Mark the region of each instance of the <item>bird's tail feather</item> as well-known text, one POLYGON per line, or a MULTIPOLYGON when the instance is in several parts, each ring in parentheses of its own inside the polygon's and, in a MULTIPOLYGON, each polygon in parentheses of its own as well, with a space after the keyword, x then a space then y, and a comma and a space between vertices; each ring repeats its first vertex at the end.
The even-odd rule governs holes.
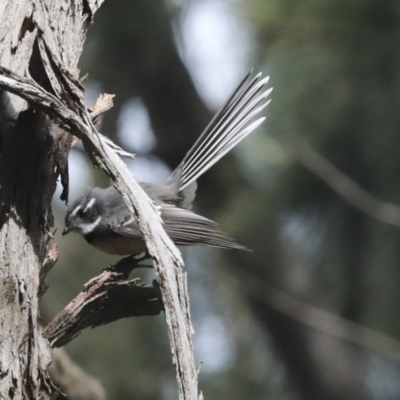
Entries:
POLYGON ((250 80, 250 73, 249 73, 225 104, 218 112, 202 134, 187 154, 179 167, 181 168, 180 185, 179 190, 182 191, 206 171, 243 139, 252 132, 264 121, 266 117, 261 117, 255 120, 254 117, 258 114, 269 104, 270 100, 266 99, 273 89, 264 90, 270 77, 262 78, 260 73, 250 80))

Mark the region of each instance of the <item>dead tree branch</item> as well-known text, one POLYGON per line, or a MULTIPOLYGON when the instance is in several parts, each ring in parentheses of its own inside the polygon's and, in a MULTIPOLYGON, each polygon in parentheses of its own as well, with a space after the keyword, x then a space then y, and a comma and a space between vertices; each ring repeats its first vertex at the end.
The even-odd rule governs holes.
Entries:
MULTIPOLYGON (((51 202, 59 174, 67 188, 68 184, 67 164, 71 135, 60 129, 53 129, 54 125, 49 117, 40 111, 34 111, 22 98, 3 91, 0 95, 0 280, 2 287, 0 294, 0 321, 1 331, 0 362, 0 398, 13 400, 36 399, 50 395, 52 388, 46 371, 51 359, 51 352, 47 342, 42 336, 38 316, 39 295, 45 290, 40 281, 43 275, 52 265, 56 257, 56 251, 47 259, 51 237, 50 229, 53 224, 51 202)), ((80 74, 77 66, 88 24, 102 1, 72 1, 0 0, 0 65, 10 69, 22 76, 29 76, 51 93, 62 95, 71 80, 80 74), (62 64, 62 74, 59 68, 62 64)))
POLYGON ((136 264, 135 260, 131 258, 125 258, 114 266, 106 269, 98 276, 89 281, 84 287, 83 291, 65 307, 63 311, 54 318, 46 327, 43 332, 43 336, 49 340, 52 347, 62 347, 81 333, 83 329, 103 325, 127 317, 159 314, 163 309, 160 291, 157 285, 147 285, 138 283, 136 279, 129 281, 125 281, 136 264))
MULTIPOLYGON (((197 374, 191 337, 192 331, 187 293, 186 275, 183 271, 183 262, 180 254, 162 227, 161 220, 153 204, 141 188, 117 153, 99 134, 93 124, 91 118, 83 100, 82 89, 79 82, 67 75, 63 75, 60 67, 56 73, 64 76, 64 85, 68 87, 68 91, 63 92, 63 101, 38 85, 31 79, 20 76, 4 68, 0 68, 0 87, 23 98, 37 107, 56 120, 60 127, 80 138, 93 162, 104 170, 112 179, 123 197, 130 212, 138 218, 139 225, 144 235, 149 253, 152 257, 160 283, 160 287, 164 303, 173 359, 176 366, 178 386, 181 399, 195 399, 199 398, 197 386, 197 374)), ((57 65, 55 59, 52 68, 57 65)))

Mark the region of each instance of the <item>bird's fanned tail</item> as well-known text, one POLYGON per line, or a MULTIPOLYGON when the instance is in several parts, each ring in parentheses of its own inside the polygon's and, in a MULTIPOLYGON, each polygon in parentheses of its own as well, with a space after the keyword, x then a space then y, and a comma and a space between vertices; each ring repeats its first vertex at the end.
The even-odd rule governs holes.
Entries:
POLYGON ((216 115, 185 157, 183 161, 178 168, 182 168, 180 180, 180 190, 183 190, 192 183, 242 140, 257 128, 265 119, 265 116, 254 120, 254 117, 258 114, 269 104, 270 100, 266 99, 273 89, 264 90, 270 77, 263 78, 260 73, 250 80, 250 74, 248 74, 225 104, 216 115))

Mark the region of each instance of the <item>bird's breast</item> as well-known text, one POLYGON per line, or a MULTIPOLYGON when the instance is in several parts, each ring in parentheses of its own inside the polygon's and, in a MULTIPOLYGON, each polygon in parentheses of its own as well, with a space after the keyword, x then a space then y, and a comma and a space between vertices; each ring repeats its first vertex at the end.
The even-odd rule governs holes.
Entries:
POLYGON ((102 237, 100 238, 91 238, 86 240, 96 248, 101 251, 113 255, 133 255, 142 253, 147 251, 146 245, 144 240, 137 238, 122 236, 115 236, 107 238, 102 237))

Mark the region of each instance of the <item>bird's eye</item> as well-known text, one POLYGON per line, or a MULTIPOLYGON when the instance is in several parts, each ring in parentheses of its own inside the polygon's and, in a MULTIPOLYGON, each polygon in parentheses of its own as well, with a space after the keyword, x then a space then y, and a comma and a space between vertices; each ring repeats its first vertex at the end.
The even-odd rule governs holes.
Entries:
POLYGON ((85 217, 86 213, 86 211, 84 210, 79 210, 78 215, 81 219, 82 218, 85 217))

